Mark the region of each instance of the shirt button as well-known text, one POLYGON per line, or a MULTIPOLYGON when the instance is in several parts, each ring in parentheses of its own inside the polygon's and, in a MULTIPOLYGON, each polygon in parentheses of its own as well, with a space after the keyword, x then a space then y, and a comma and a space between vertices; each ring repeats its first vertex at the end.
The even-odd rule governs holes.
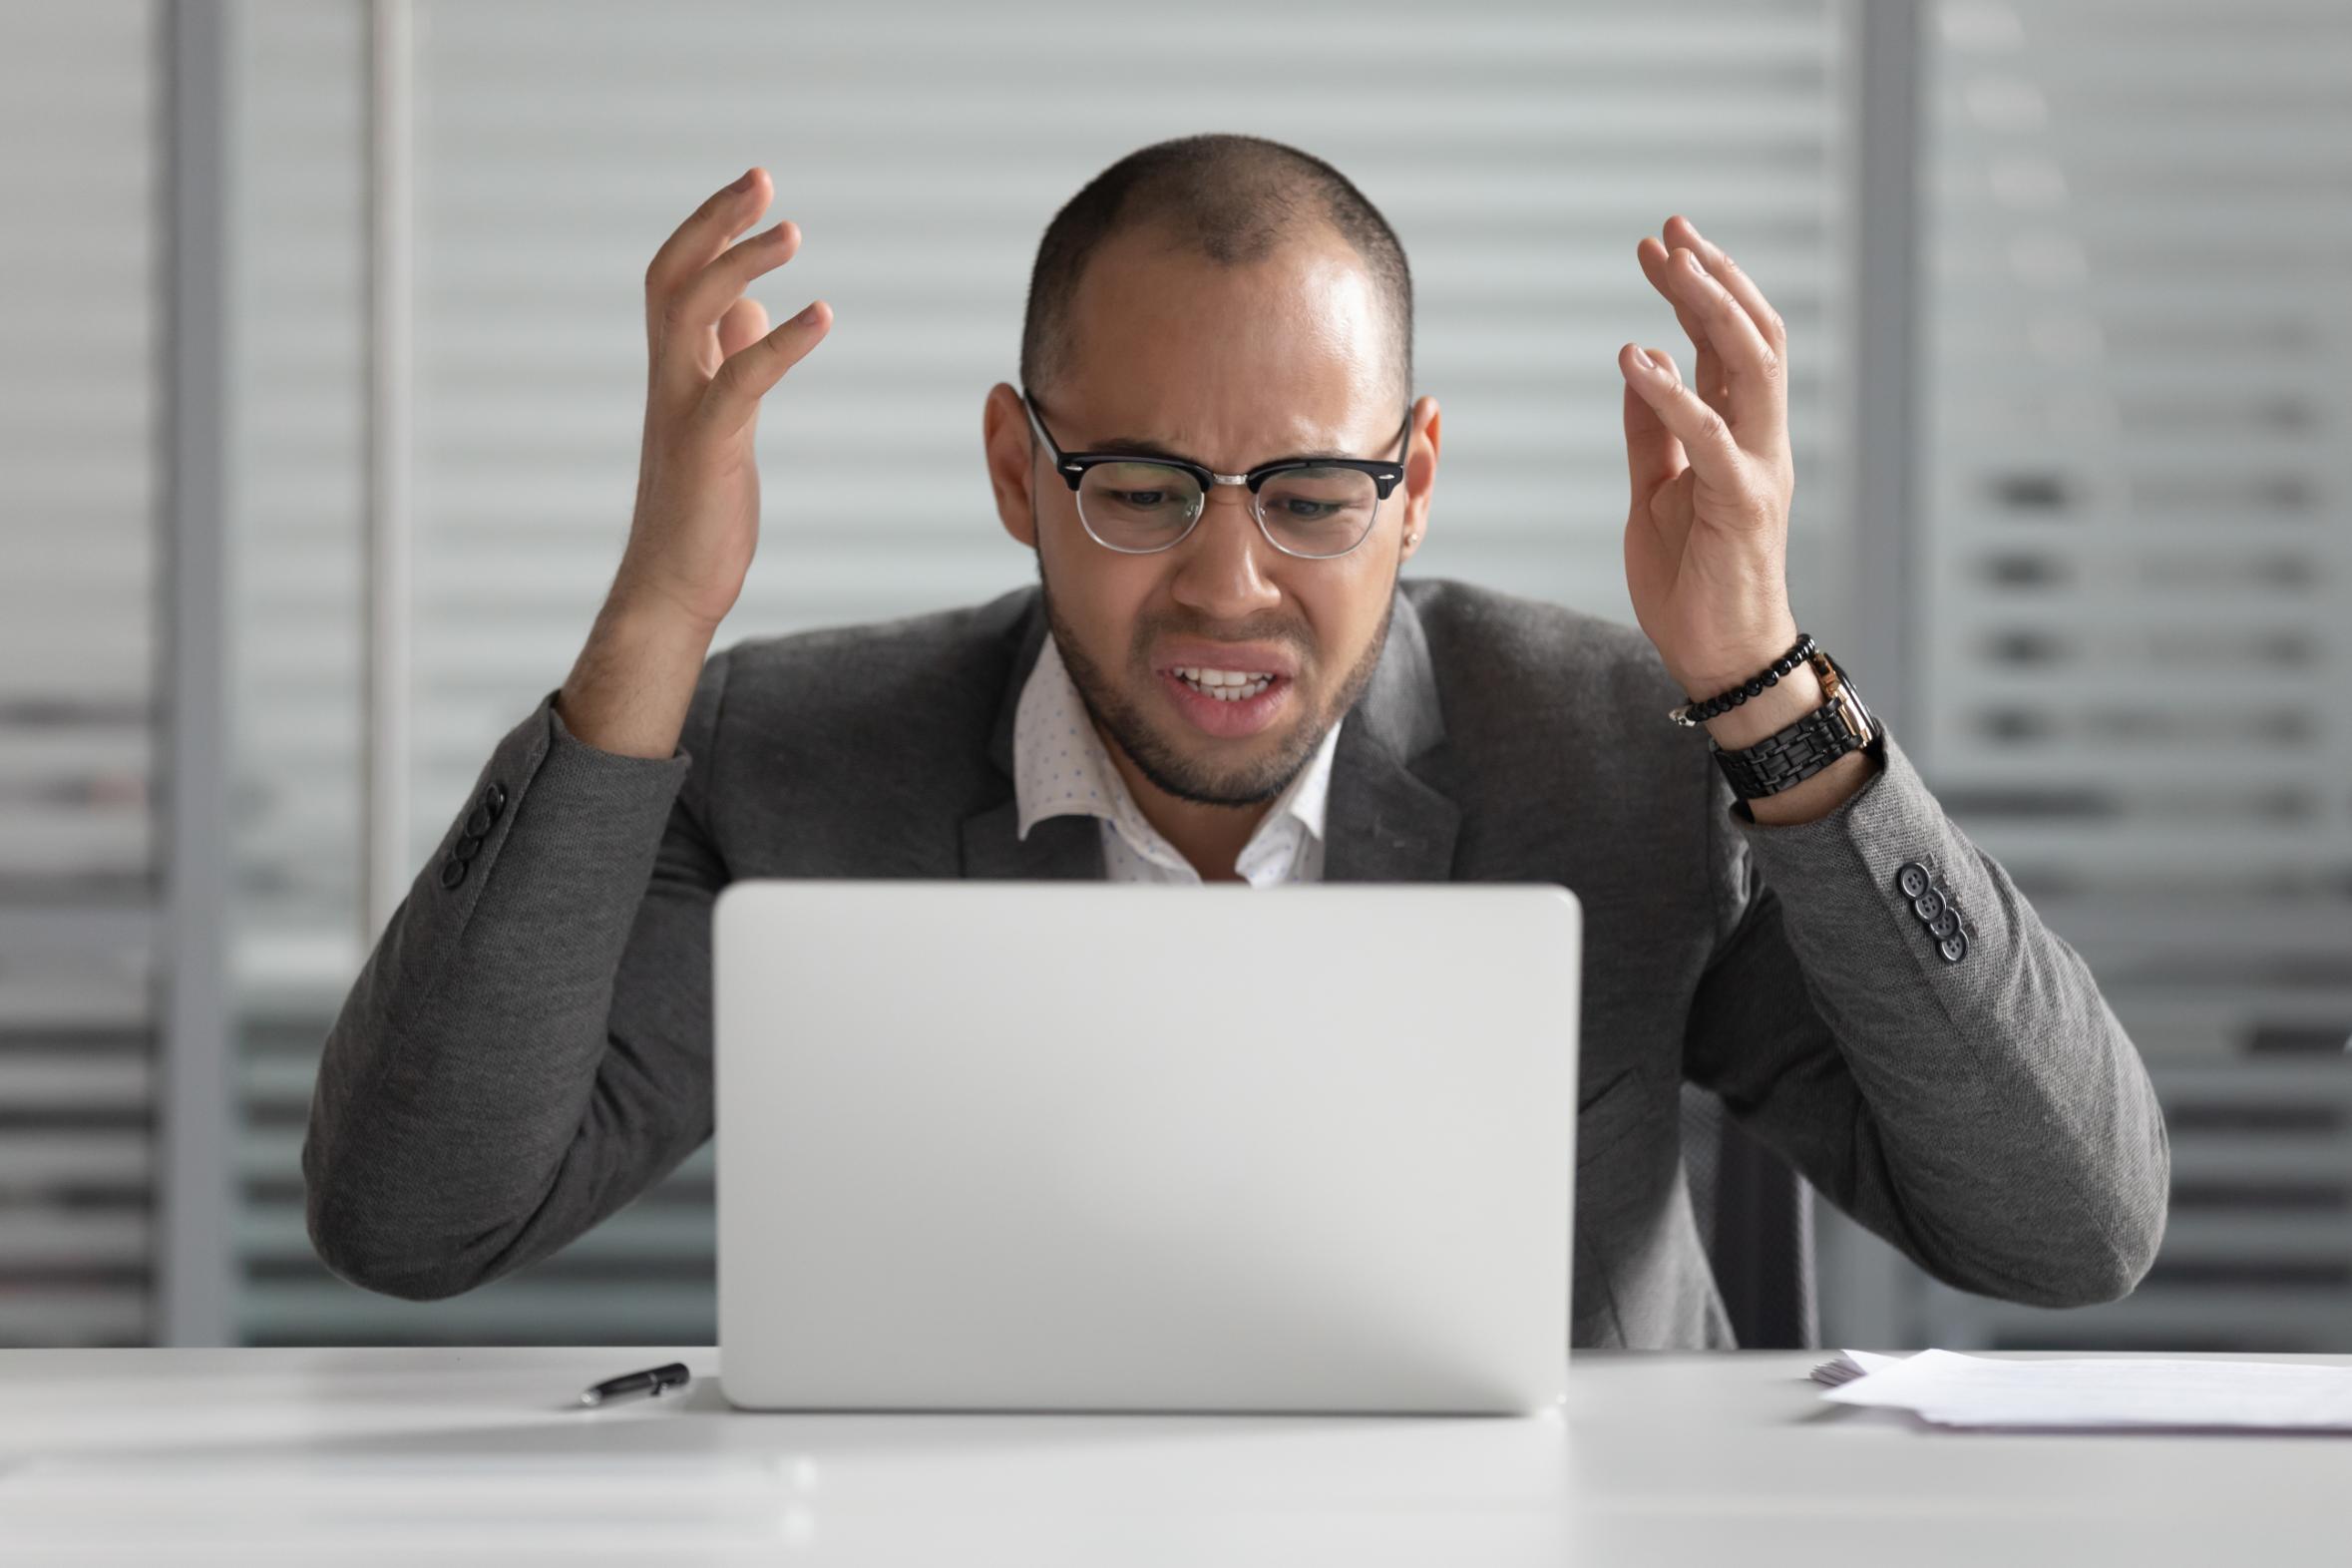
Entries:
POLYGON ((1900 866, 1897 876, 1897 885, 1907 898, 1916 900, 1931 887, 1931 878, 1925 866, 1915 861, 1900 866))

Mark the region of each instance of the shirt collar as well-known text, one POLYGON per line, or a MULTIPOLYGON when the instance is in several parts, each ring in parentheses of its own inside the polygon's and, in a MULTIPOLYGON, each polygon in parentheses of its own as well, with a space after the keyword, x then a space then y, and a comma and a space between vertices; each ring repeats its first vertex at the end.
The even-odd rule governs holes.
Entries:
MULTIPOLYGON (((1019 695, 1014 722, 1013 751, 1019 838, 1025 839, 1035 822, 1058 815, 1089 815, 1109 823, 1140 852, 1166 841, 1142 814, 1098 735, 1050 632, 1019 695)), ((1289 818, 1320 840, 1324 839, 1331 772, 1341 724, 1333 725, 1306 766, 1293 778, 1255 830, 1242 858, 1289 818)))

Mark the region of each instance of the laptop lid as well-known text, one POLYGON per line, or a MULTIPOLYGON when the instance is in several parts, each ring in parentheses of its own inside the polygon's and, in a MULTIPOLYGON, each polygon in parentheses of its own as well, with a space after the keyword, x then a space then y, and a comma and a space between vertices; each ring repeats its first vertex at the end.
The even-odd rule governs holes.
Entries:
POLYGON ((768 1408, 1520 1411, 1556 1400, 1566 1372, 1581 926, 1578 902, 1559 886, 1314 884, 1259 893, 1236 885, 739 881, 718 897, 714 931, 719 1316, 723 1391, 737 1405, 768 1408))

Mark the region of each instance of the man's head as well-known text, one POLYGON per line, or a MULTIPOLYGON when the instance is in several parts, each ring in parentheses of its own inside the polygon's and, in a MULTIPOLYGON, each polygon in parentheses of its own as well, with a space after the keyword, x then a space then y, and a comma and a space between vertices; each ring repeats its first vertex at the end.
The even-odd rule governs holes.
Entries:
POLYGON ((1304 153, 1250 137, 1207 136, 1156 145, 1122 159, 1075 196, 1045 230, 1032 276, 1021 356, 1023 384, 1064 452, 1126 451, 1180 457, 1225 475, 1304 455, 1403 461, 1407 476, 1379 506, 1365 541, 1345 556, 1306 560, 1274 548, 1238 487, 1214 487, 1194 529, 1170 550, 1124 555, 1095 541, 1010 385, 991 389, 984 421, 991 481, 1006 531, 1035 550, 1055 640, 1096 723, 1151 785, 1182 801, 1254 807, 1277 795, 1361 694, 1382 647, 1398 567, 1424 533, 1439 430, 1434 400, 1420 399, 1400 441, 1410 383, 1411 289, 1404 254, 1384 219, 1338 171, 1304 153), (1227 702, 1181 671, 1274 676, 1258 695, 1227 702))

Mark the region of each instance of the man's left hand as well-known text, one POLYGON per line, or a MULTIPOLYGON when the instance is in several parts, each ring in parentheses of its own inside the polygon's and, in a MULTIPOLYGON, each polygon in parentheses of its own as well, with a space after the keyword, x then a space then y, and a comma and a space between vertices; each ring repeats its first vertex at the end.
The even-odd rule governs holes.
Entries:
POLYGON ((1793 474, 1788 436, 1784 325, 1752 278, 1687 219, 1677 215, 1636 249, 1644 274, 1670 302, 1695 348, 1695 378, 1686 384, 1670 355, 1628 342, 1617 358, 1627 382, 1624 417, 1632 496, 1624 547, 1629 587, 1638 621, 1688 695, 1702 700, 1749 678, 1785 652, 1798 635, 1786 593, 1785 557, 1793 474))

